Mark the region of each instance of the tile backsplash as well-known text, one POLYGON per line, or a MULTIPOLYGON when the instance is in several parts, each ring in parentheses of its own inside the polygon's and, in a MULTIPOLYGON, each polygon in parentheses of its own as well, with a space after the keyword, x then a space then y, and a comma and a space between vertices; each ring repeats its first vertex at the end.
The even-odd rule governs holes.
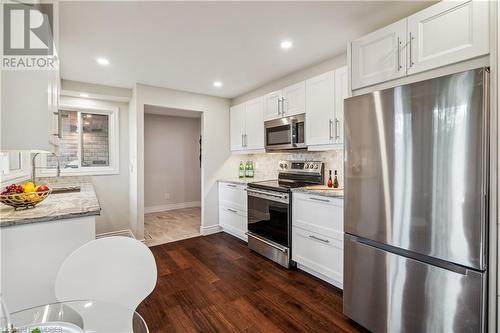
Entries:
POLYGON ((338 171, 338 179, 341 187, 343 187, 343 150, 340 149, 321 152, 300 151, 277 153, 268 153, 244 155, 233 155, 235 165, 234 169, 237 173, 240 160, 244 162, 250 160, 254 162, 255 174, 254 179, 276 179, 278 175, 278 167, 279 161, 286 160, 309 161, 320 161, 325 163, 325 183, 328 179, 328 171, 332 169, 332 178, 334 173, 334 169, 338 171))

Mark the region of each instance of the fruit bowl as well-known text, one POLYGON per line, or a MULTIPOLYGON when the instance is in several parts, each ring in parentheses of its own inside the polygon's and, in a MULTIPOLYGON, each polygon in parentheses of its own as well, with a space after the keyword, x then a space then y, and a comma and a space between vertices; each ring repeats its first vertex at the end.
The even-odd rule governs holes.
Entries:
POLYGON ((16 210, 32 208, 47 198, 51 194, 52 190, 46 186, 42 185, 37 187, 28 185, 29 186, 15 185, 13 184, 5 191, 0 194, 0 202, 4 204, 12 207, 16 210), (24 192, 26 188, 27 192, 24 192), (14 188, 16 190, 11 190, 14 188))

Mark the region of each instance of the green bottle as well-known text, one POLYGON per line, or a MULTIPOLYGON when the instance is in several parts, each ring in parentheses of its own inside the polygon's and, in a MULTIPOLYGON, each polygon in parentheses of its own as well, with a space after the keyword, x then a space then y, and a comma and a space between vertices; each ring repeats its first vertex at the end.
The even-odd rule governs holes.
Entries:
POLYGON ((247 177, 252 178, 254 177, 254 168, 253 163, 254 162, 250 161, 248 163, 248 172, 247 177))
POLYGON ((239 170, 239 178, 245 178, 245 172, 246 174, 245 167, 245 166, 242 161, 240 161, 239 170))

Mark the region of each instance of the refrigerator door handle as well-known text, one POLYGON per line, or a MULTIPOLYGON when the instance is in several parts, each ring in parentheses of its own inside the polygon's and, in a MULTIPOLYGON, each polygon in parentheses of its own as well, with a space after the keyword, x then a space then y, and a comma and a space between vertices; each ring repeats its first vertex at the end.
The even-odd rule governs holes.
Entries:
POLYGON ((386 251, 387 252, 401 256, 417 261, 423 262, 428 264, 434 266, 463 275, 467 275, 468 268, 443 260, 436 258, 430 257, 409 251, 398 248, 385 244, 366 239, 351 235, 349 235, 353 240, 360 243, 370 247, 386 251))

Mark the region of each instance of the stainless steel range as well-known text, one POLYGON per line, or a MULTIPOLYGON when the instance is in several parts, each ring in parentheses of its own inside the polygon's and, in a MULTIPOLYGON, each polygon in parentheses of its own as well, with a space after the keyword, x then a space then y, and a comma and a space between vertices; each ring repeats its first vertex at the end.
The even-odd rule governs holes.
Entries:
POLYGON ((292 248, 291 239, 291 202, 292 188, 324 184, 324 166, 322 162, 282 161, 279 164, 279 174, 277 180, 266 181, 249 183, 247 188, 248 198, 248 244, 249 248, 287 268, 291 267, 291 252, 292 248))

